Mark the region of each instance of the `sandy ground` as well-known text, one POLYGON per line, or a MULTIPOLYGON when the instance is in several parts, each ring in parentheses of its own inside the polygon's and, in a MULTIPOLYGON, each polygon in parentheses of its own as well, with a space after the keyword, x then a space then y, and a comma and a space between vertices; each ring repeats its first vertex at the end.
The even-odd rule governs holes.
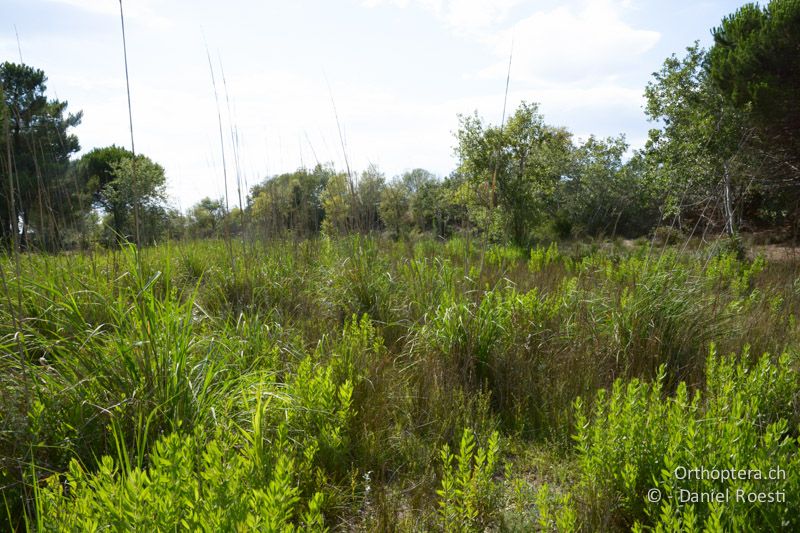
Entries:
POLYGON ((754 256, 761 254, 769 261, 795 261, 800 260, 800 247, 791 247, 779 245, 758 245, 751 248, 750 253, 754 256))

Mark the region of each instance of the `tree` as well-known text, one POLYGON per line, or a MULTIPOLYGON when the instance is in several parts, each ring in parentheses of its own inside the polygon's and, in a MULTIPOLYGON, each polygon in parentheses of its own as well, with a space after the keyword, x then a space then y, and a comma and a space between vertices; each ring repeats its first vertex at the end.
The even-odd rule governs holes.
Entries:
POLYGON ((421 231, 426 231, 434 229, 436 217, 441 213, 440 196, 441 184, 434 174, 424 169, 416 168, 401 175, 400 182, 408 192, 409 212, 412 223, 421 231))
POLYGON ((385 176, 376 166, 371 164, 361 175, 357 185, 358 213, 357 212, 358 227, 361 231, 368 232, 374 230, 380 229, 381 221, 379 215, 379 208, 382 198, 382 192, 385 186, 385 176))
POLYGON ((68 130, 81 122, 82 113, 66 114, 67 102, 48 99, 46 95, 46 77, 43 71, 25 65, 6 62, 0 65, 0 91, 2 95, 2 111, 3 129, 0 144, 0 171, 5 177, 0 195, 0 238, 7 243, 19 236, 24 246, 28 243, 31 230, 36 234, 40 243, 48 249, 55 249, 60 243, 60 231, 67 225, 75 221, 85 209, 80 200, 80 191, 74 182, 68 182, 69 155, 79 150, 78 138, 68 130))
POLYGON ((207 196, 191 208, 188 213, 189 222, 188 227, 188 231, 191 236, 195 238, 201 238, 218 237, 221 224, 222 224, 225 214, 224 204, 222 199, 213 200, 207 196))
POLYGON ((800 3, 796 0, 773 0, 766 5, 747 4, 723 20, 720 26, 712 30, 715 44, 709 52, 709 70, 711 79, 727 102, 740 113, 744 114, 753 133, 746 149, 761 155, 762 165, 757 182, 770 202, 777 203, 777 210, 788 210, 797 214, 800 201, 800 3))
POLYGON ((460 160, 459 172, 471 183, 472 217, 479 227, 490 228, 499 223, 515 243, 525 245, 530 242, 532 230, 544 221, 546 216, 554 214, 553 194, 562 178, 569 174, 573 148, 569 131, 545 124, 537 105, 523 102, 504 127, 488 126, 476 115, 460 118, 461 125, 457 133, 458 145, 456 152, 460 160))
POLYGON ((140 210, 140 241, 145 242, 151 241, 160 235, 165 211, 166 195, 165 185, 166 179, 163 167, 142 154, 135 157, 122 159, 112 165, 114 179, 101 189, 102 202, 111 212, 122 213, 123 226, 116 228, 117 233, 129 240, 136 234, 136 230, 131 223, 135 224, 135 208, 140 210))
POLYGON ((381 198, 379 208, 379 212, 381 220, 387 229, 395 236, 406 234, 411 224, 411 218, 409 209, 410 199, 410 190, 403 181, 395 180, 387 185, 381 193, 381 198))
POLYGON ((248 200, 248 208, 254 222, 269 236, 283 235, 285 231, 291 231, 300 236, 306 236, 314 234, 320 230, 324 214, 322 203, 322 195, 328 181, 335 173, 330 166, 317 165, 311 172, 304 168, 293 172, 271 177, 251 188, 248 200))
POLYGON ((742 148, 747 142, 749 134, 744 114, 730 105, 709 78, 705 53, 695 42, 682 60, 672 55, 648 85, 645 94, 647 99, 646 112, 650 120, 662 122, 661 129, 651 129, 645 151, 649 183, 660 197, 663 208, 662 218, 672 220, 680 227, 691 221, 693 227, 701 223, 705 225, 722 225, 729 234, 735 233, 741 218, 741 205, 749 190, 754 164, 742 148))
POLYGON ((635 157, 626 163, 625 158, 628 146, 623 136, 601 139, 591 137, 574 151, 575 160, 571 175, 561 182, 558 194, 559 213, 554 224, 565 237, 567 233, 586 234, 596 236, 622 234, 631 237, 641 235, 649 230, 657 214, 639 169, 640 157, 635 157))
POLYGON ((425 169, 419 168, 403 173, 400 179, 401 181, 407 189, 412 195, 417 193, 426 186, 436 181, 435 175, 425 169))
POLYGON ((112 146, 94 149, 83 156, 77 165, 80 180, 91 194, 95 205, 103 209, 107 216, 106 222, 116 241, 134 240, 137 232, 135 226, 138 217, 140 242, 149 242, 159 237, 164 230, 167 217, 165 209, 166 199, 165 183, 166 179, 163 167, 140 153, 134 158, 131 152, 123 148, 112 146))
POLYGON ((114 171, 114 167, 125 158, 132 158, 134 153, 124 148, 113 145, 106 147, 93 149, 81 157, 76 164, 76 172, 82 185, 91 197, 94 205, 103 209, 108 216, 108 222, 113 233, 120 235, 124 232, 125 220, 128 214, 121 203, 112 202, 106 195, 106 189, 117 177, 114 171))
POLYGON ((351 189, 348 175, 341 173, 337 173, 328 180, 322 193, 321 199, 325 215, 322 225, 322 232, 331 237, 347 233, 355 229, 356 223, 353 215, 356 210, 356 198, 351 189))
POLYGON ((76 164, 76 170, 84 187, 92 194, 93 201, 99 203, 103 202, 102 190, 111 182, 116 179, 113 166, 124 159, 133 157, 133 153, 125 148, 113 145, 106 147, 93 149, 82 156, 76 164))

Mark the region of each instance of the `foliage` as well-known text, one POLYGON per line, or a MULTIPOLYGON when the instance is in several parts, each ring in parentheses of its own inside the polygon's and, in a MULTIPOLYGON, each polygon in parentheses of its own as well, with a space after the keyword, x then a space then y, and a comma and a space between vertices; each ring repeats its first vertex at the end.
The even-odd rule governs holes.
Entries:
POLYGON ((479 199, 473 210, 474 220, 480 225, 491 225, 491 217, 500 216, 513 242, 524 245, 529 243, 531 228, 539 223, 552 207, 550 200, 562 176, 568 174, 572 147, 570 134, 565 130, 546 125, 536 105, 523 102, 506 124, 499 127, 485 125, 478 115, 460 117, 460 126, 457 133, 458 145, 456 152, 460 160, 460 171, 468 178, 472 191, 479 199), (495 206, 502 211, 495 214, 495 206))
POLYGON ((453 454, 447 444, 442 447, 440 455, 443 466, 441 489, 436 491, 439 496, 439 511, 442 528, 446 531, 477 531, 484 530, 492 523, 496 509, 498 497, 498 489, 493 478, 500 454, 499 435, 496 431, 489 437, 486 447, 476 447, 474 432, 466 428, 463 433, 457 455, 453 454))
POLYGON ((752 362, 746 352, 739 363, 732 357, 718 357, 713 348, 707 364, 705 391, 691 394, 684 382, 665 401, 663 388, 664 368, 652 385, 635 380, 625 383, 617 380, 610 392, 600 391, 589 416, 581 402, 577 402, 576 437, 581 478, 578 486, 594 528, 652 528, 657 531, 698 531, 712 527, 755 530, 795 529, 798 515, 796 503, 788 496, 797 492, 800 482, 797 473, 798 453, 796 396, 799 385, 791 356, 785 354, 775 360, 766 355, 752 362), (741 494, 762 493, 786 500, 778 502, 750 501, 741 494), (725 498, 717 502, 691 501, 691 495, 720 493, 725 498), (742 478, 740 471, 757 472, 764 479, 742 478), (659 490, 660 502, 648 502, 647 495, 659 490), (722 479, 719 471, 736 472, 737 477, 722 479), (694 470, 696 475, 685 473, 694 470))
POLYGON ((157 441, 149 458, 150 466, 146 470, 125 462, 115 462, 109 455, 100 459, 98 471, 90 474, 75 460, 71 461, 63 484, 57 475, 48 478, 44 488, 36 490, 37 530, 93 530, 99 527, 110 527, 117 530, 171 530, 182 529, 224 531, 245 530, 291 531, 325 531, 322 510, 323 494, 318 492, 306 501, 302 501, 293 459, 285 451, 286 442, 277 442, 268 483, 260 488, 258 481, 264 475, 256 470, 260 465, 252 460, 253 449, 250 444, 234 447, 231 443, 215 439, 207 442, 200 434, 186 436, 174 433, 157 441))
POLYGON ((76 164, 76 173, 85 188, 91 192, 93 201, 102 208, 110 211, 113 207, 103 193, 104 188, 115 180, 114 166, 122 160, 133 156, 132 152, 122 147, 112 145, 104 148, 95 148, 83 155, 76 164))
POLYGON ((322 232, 331 237, 344 234, 357 228, 354 213, 357 207, 357 200, 352 182, 347 175, 339 173, 330 177, 321 196, 322 203, 325 213, 325 217, 322 224, 322 232))
POLYGON ((748 148, 758 156, 762 163, 758 184, 763 191, 765 208, 772 212, 785 213, 778 220, 791 220, 796 217, 800 160, 800 117, 797 88, 800 84, 800 60, 796 51, 800 40, 800 5, 794 0, 774 0, 762 6, 748 3, 723 19, 720 26, 713 29, 714 45, 709 52, 709 65, 710 77, 730 105, 747 116, 747 122, 754 132, 748 148))
POLYGON ((379 207, 381 203, 382 193, 385 187, 385 177, 376 166, 371 164, 361 175, 356 188, 358 202, 357 217, 357 228, 363 231, 371 231, 381 228, 381 221, 379 217, 379 207))
POLYGON ((5 62, 0 65, 0 93, 2 97, 2 139, 0 143, 0 171, 4 177, 0 196, 0 237, 5 245, 20 241, 28 246, 31 234, 35 233, 39 245, 51 250, 57 249, 61 244, 60 231, 76 223, 77 212, 86 207, 66 173, 70 155, 79 150, 78 138, 68 130, 80 124, 83 113, 65 114, 68 103, 50 99, 46 96, 47 80, 44 72, 27 65, 5 62))
POLYGON ((332 168, 318 165, 311 171, 304 169, 270 178, 252 187, 248 200, 248 209, 257 231, 271 237, 283 235, 288 230, 302 237, 313 234, 320 230, 325 213, 322 204, 322 195, 329 181, 335 174, 332 168))
POLYGON ((188 211, 188 225, 187 229, 190 236, 197 238, 205 238, 222 237, 221 232, 223 222, 225 218, 225 211, 223 199, 214 200, 208 197, 205 197, 188 211))
POLYGON ((706 68, 706 53, 695 43, 681 60, 674 56, 667 59, 646 90, 647 103, 646 112, 650 120, 663 122, 662 129, 652 129, 645 150, 646 171, 650 185, 663 206, 661 219, 670 225, 692 232, 700 225, 716 224, 735 234, 742 216, 742 205, 752 170, 745 153, 740 150, 748 135, 743 114, 730 106, 710 80, 706 68))
POLYGON ((383 189, 379 206, 379 211, 380 219, 386 227, 393 235, 398 236, 407 233, 411 224, 410 199, 410 192, 407 186, 403 183, 398 181, 389 184, 383 189))
MULTIPOLYGON (((328 528, 426 530, 443 527, 443 512, 462 527, 596 527, 607 509, 629 526, 651 518, 588 500, 580 482, 585 477, 569 441, 575 420, 574 397, 595 398, 595 390, 658 378, 664 398, 684 382, 706 398, 706 356, 711 341, 725 351, 782 352, 797 345, 800 298, 790 264, 740 259, 715 247, 683 251, 560 243, 528 250, 458 237, 446 242, 411 234, 407 242, 367 237, 278 241, 237 251, 232 265, 223 241, 198 241, 140 249, 129 248, 58 256, 29 254, 16 277, 12 258, 0 258, 9 293, 0 293, 0 484, 4 489, 4 519, 12 529, 60 520, 86 527, 83 516, 96 517, 98 525, 150 523, 231 524, 291 509, 290 525, 302 528, 313 504, 328 528), (162 480, 183 475, 177 456, 190 463, 186 486, 207 496, 198 499, 162 480), (485 439, 496 430, 504 442, 490 469, 477 451, 493 449, 485 439), (216 446, 220 457, 207 466, 202 456, 216 446), (463 428, 472 428, 475 442, 471 456, 463 428), (451 445, 451 463, 442 464, 443 444, 451 445), (82 480, 73 491, 64 481, 73 474, 82 480), (550 458, 529 464, 544 449, 550 458), (275 492, 275 505, 261 497, 275 492), (58 485, 44 483, 57 473, 58 485)), ((766 384, 757 381, 740 396, 768 403, 795 428, 794 385, 783 385, 773 402, 766 384)), ((731 397, 728 412, 741 400, 731 397)))
POLYGON ((732 14, 725 17, 719 27, 713 29, 714 45, 709 53, 710 73, 712 78, 726 97, 736 106, 742 108, 750 106, 753 118, 769 137, 771 141, 782 144, 784 149, 796 146, 800 116, 796 108, 797 94, 796 88, 800 83, 800 61, 796 53, 800 29, 800 6, 792 0, 774 0, 762 7, 757 4, 746 4, 732 14))
POLYGON ((573 172, 561 185, 557 194, 559 209, 556 222, 570 228, 570 232, 560 231, 562 238, 575 234, 592 235, 615 235, 639 236, 657 216, 657 202, 653 198, 641 171, 641 161, 635 157, 628 162, 625 161, 628 145, 623 137, 600 139, 591 136, 574 151, 575 167, 573 172))
POLYGON ((166 206, 164 168, 117 146, 96 149, 70 164, 78 141, 68 132, 81 118, 66 114, 66 103, 47 100, 42 71, 8 63, 0 66, 4 147, 1 155, 3 239, 55 249, 73 242, 86 249, 76 253, 0 255, 0 527, 11 530, 115 529, 484 531, 489 530, 798 530, 798 472, 800 297, 797 258, 749 257, 739 230, 766 223, 788 223, 794 198, 777 195, 796 180, 787 166, 794 154, 793 67, 797 6, 777 0, 763 8, 747 6, 724 20, 708 53, 693 45, 684 58, 669 57, 647 88, 647 113, 656 124, 645 150, 632 154, 623 136, 574 142, 570 132, 546 123, 536 104, 524 103, 499 127, 475 115, 462 117, 456 137, 459 168, 442 180, 420 168, 389 179, 374 165, 358 175, 322 165, 267 178, 252 188, 246 205, 229 211, 220 200, 204 198, 184 215, 166 206), (710 476, 687 479, 680 468, 784 471, 781 479, 724 481, 710 476), (740 501, 735 490, 786 493, 785 503, 740 501), (735 491, 723 504, 687 499, 685 494, 726 489, 735 491), (109 249, 96 248, 99 211, 105 216, 109 249), (657 504, 646 499, 651 488, 663 497, 657 504), (728 236, 708 244, 707 236, 723 232, 728 236), (164 236, 194 239, 164 243, 164 236), (147 247, 125 244, 136 237, 147 247))
POLYGON ((133 154, 127 149, 113 145, 105 148, 95 148, 83 156, 75 165, 75 172, 79 181, 92 199, 93 205, 102 209, 106 215, 107 234, 105 238, 108 243, 134 242, 138 237, 140 242, 149 243, 160 237, 170 225, 171 216, 166 207, 166 178, 162 167, 147 157, 140 154, 133 158, 133 154))
POLYGON ((163 212, 163 204, 166 200, 165 184, 166 180, 163 167, 142 155, 138 155, 134 158, 124 158, 111 164, 113 179, 101 189, 102 204, 112 216, 115 223, 119 222, 121 225, 112 227, 113 232, 130 241, 136 236, 140 242, 151 242, 157 237, 160 226, 154 222, 163 212), (136 217, 141 217, 140 228, 136 228, 136 217))

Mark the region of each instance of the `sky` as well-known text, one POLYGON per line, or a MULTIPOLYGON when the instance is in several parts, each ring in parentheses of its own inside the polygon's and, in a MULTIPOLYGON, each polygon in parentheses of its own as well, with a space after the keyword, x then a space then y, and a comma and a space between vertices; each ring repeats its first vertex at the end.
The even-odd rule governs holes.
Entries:
MULTIPOLYGON (((205 196, 219 198, 225 194, 219 120, 220 116, 231 207, 237 203, 236 176, 240 176, 243 193, 264 177, 329 162, 344 170, 345 158, 355 172, 374 164, 390 178, 413 168, 424 168, 444 177, 458 165, 453 153, 459 114, 479 113, 488 123, 501 123, 508 65, 511 55, 508 114, 522 101, 538 103, 547 123, 568 128, 578 140, 624 134, 633 149, 642 147, 652 126, 643 112, 644 88, 666 58, 699 40, 704 47, 712 44, 710 29, 745 2, 682 0, 660 1, 614 0, 567 1, 490 0, 124 0, 135 148, 165 167, 172 205, 185 210, 205 196)), ((83 121, 76 129, 83 152, 113 144, 131 147, 118 0, 2 0, 0 7, 0 61, 22 62, 43 70, 48 77, 48 96, 69 102, 69 111, 83 110, 83 121)))

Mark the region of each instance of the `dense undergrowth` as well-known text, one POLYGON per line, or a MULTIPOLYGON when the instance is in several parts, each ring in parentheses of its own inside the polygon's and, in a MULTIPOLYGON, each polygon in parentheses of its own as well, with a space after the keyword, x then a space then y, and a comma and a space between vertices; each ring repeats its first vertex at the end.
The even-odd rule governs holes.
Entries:
POLYGON ((527 250, 498 246, 484 248, 465 238, 396 242, 356 237, 235 246, 233 262, 224 243, 211 241, 96 254, 4 258, 0 316, 0 486, 3 496, 1 528, 82 531, 110 526, 117 530, 474 530, 797 530, 800 513, 798 357, 800 286, 797 263, 739 259, 714 246, 686 250, 585 244, 527 250), (784 479, 735 481, 679 478, 680 468, 784 470, 784 479), (736 490, 785 493, 785 502, 734 502, 736 490), (688 502, 683 494, 726 490, 733 494, 727 503, 688 502), (658 504, 647 500, 651 488, 663 496, 658 504))

